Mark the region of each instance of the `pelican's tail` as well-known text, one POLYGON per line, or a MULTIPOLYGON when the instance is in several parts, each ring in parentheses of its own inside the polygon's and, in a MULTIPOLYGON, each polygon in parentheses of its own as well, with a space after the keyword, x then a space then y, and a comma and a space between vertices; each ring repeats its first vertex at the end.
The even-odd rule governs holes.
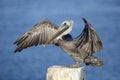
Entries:
POLYGON ((103 65, 103 61, 100 59, 96 57, 92 56, 88 57, 85 59, 85 63, 88 67, 90 65, 96 67, 101 67, 103 65))

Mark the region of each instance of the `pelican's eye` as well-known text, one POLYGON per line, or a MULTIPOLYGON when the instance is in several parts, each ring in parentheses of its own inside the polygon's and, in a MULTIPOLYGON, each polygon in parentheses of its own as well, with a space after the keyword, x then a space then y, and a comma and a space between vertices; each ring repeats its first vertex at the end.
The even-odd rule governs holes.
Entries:
POLYGON ((62 24, 65 25, 67 25, 67 23, 62 24))

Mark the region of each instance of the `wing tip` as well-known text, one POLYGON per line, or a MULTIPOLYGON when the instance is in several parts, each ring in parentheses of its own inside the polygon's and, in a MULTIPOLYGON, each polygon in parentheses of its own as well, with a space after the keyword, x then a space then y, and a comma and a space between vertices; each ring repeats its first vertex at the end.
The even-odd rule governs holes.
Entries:
POLYGON ((16 53, 22 51, 23 49, 16 48, 14 51, 14 53, 16 53))
POLYGON ((18 52, 16 51, 15 49, 14 53, 18 52))
POLYGON ((12 44, 16 44, 16 40, 15 42, 12 44))
POLYGON ((83 20, 85 24, 89 24, 89 23, 86 18, 82 18, 82 20, 83 20))
POLYGON ((87 21, 83 16, 82 20, 86 23, 87 21))
POLYGON ((14 53, 20 52, 16 49, 15 48, 14 53))

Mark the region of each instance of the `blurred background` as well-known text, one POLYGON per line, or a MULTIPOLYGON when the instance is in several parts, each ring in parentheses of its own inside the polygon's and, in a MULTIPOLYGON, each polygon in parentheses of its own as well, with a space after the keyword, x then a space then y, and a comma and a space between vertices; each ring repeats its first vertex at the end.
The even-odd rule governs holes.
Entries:
POLYGON ((120 35, 119 37, 120 31, 120 0, 0 0, 0 80, 46 80, 46 76, 47 68, 53 65, 65 65, 72 64, 74 63, 70 56, 65 53, 58 47, 51 45, 50 45, 45 48, 42 46, 33 47, 26 49, 19 53, 15 54, 13 53, 16 46, 12 44, 14 41, 25 32, 31 28, 37 23, 45 19, 49 19, 50 20, 54 23, 58 25, 60 25, 62 21, 70 19, 74 20, 74 25, 73 30, 71 33, 73 37, 74 37, 78 36, 81 32, 84 26, 82 19, 84 17, 92 24, 99 34, 103 42, 103 48, 101 52, 94 54, 98 57, 101 58, 104 62, 104 66, 99 68, 91 67, 86 67, 86 80, 120 80, 120 35))

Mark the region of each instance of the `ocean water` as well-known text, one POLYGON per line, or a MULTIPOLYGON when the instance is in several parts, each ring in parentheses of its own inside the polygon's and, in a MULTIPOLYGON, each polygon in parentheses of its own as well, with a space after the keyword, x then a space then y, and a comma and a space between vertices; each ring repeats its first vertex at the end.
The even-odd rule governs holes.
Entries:
POLYGON ((12 44, 14 41, 25 32, 31 28, 37 23, 45 19, 49 19, 50 20, 54 23, 58 25, 60 25, 62 21, 69 19, 74 20, 73 30, 70 34, 74 37, 78 36, 81 32, 84 26, 82 19, 84 17, 92 24, 99 34, 103 42, 103 49, 99 52, 95 54, 97 57, 101 58, 104 62, 104 66, 99 68, 91 67, 86 67, 86 80, 120 80, 120 34, 119 36, 120 30, 120 4, 119 6, 120 1, 118 0, 65 0, 28 0, 0 0, 0 80, 45 80, 46 76, 47 68, 53 65, 65 65, 72 64, 74 63, 70 56, 63 52, 60 48, 53 45, 50 45, 45 48, 43 48, 42 44, 41 46, 33 47, 26 49, 19 53, 14 54, 14 50, 16 46, 12 44))

